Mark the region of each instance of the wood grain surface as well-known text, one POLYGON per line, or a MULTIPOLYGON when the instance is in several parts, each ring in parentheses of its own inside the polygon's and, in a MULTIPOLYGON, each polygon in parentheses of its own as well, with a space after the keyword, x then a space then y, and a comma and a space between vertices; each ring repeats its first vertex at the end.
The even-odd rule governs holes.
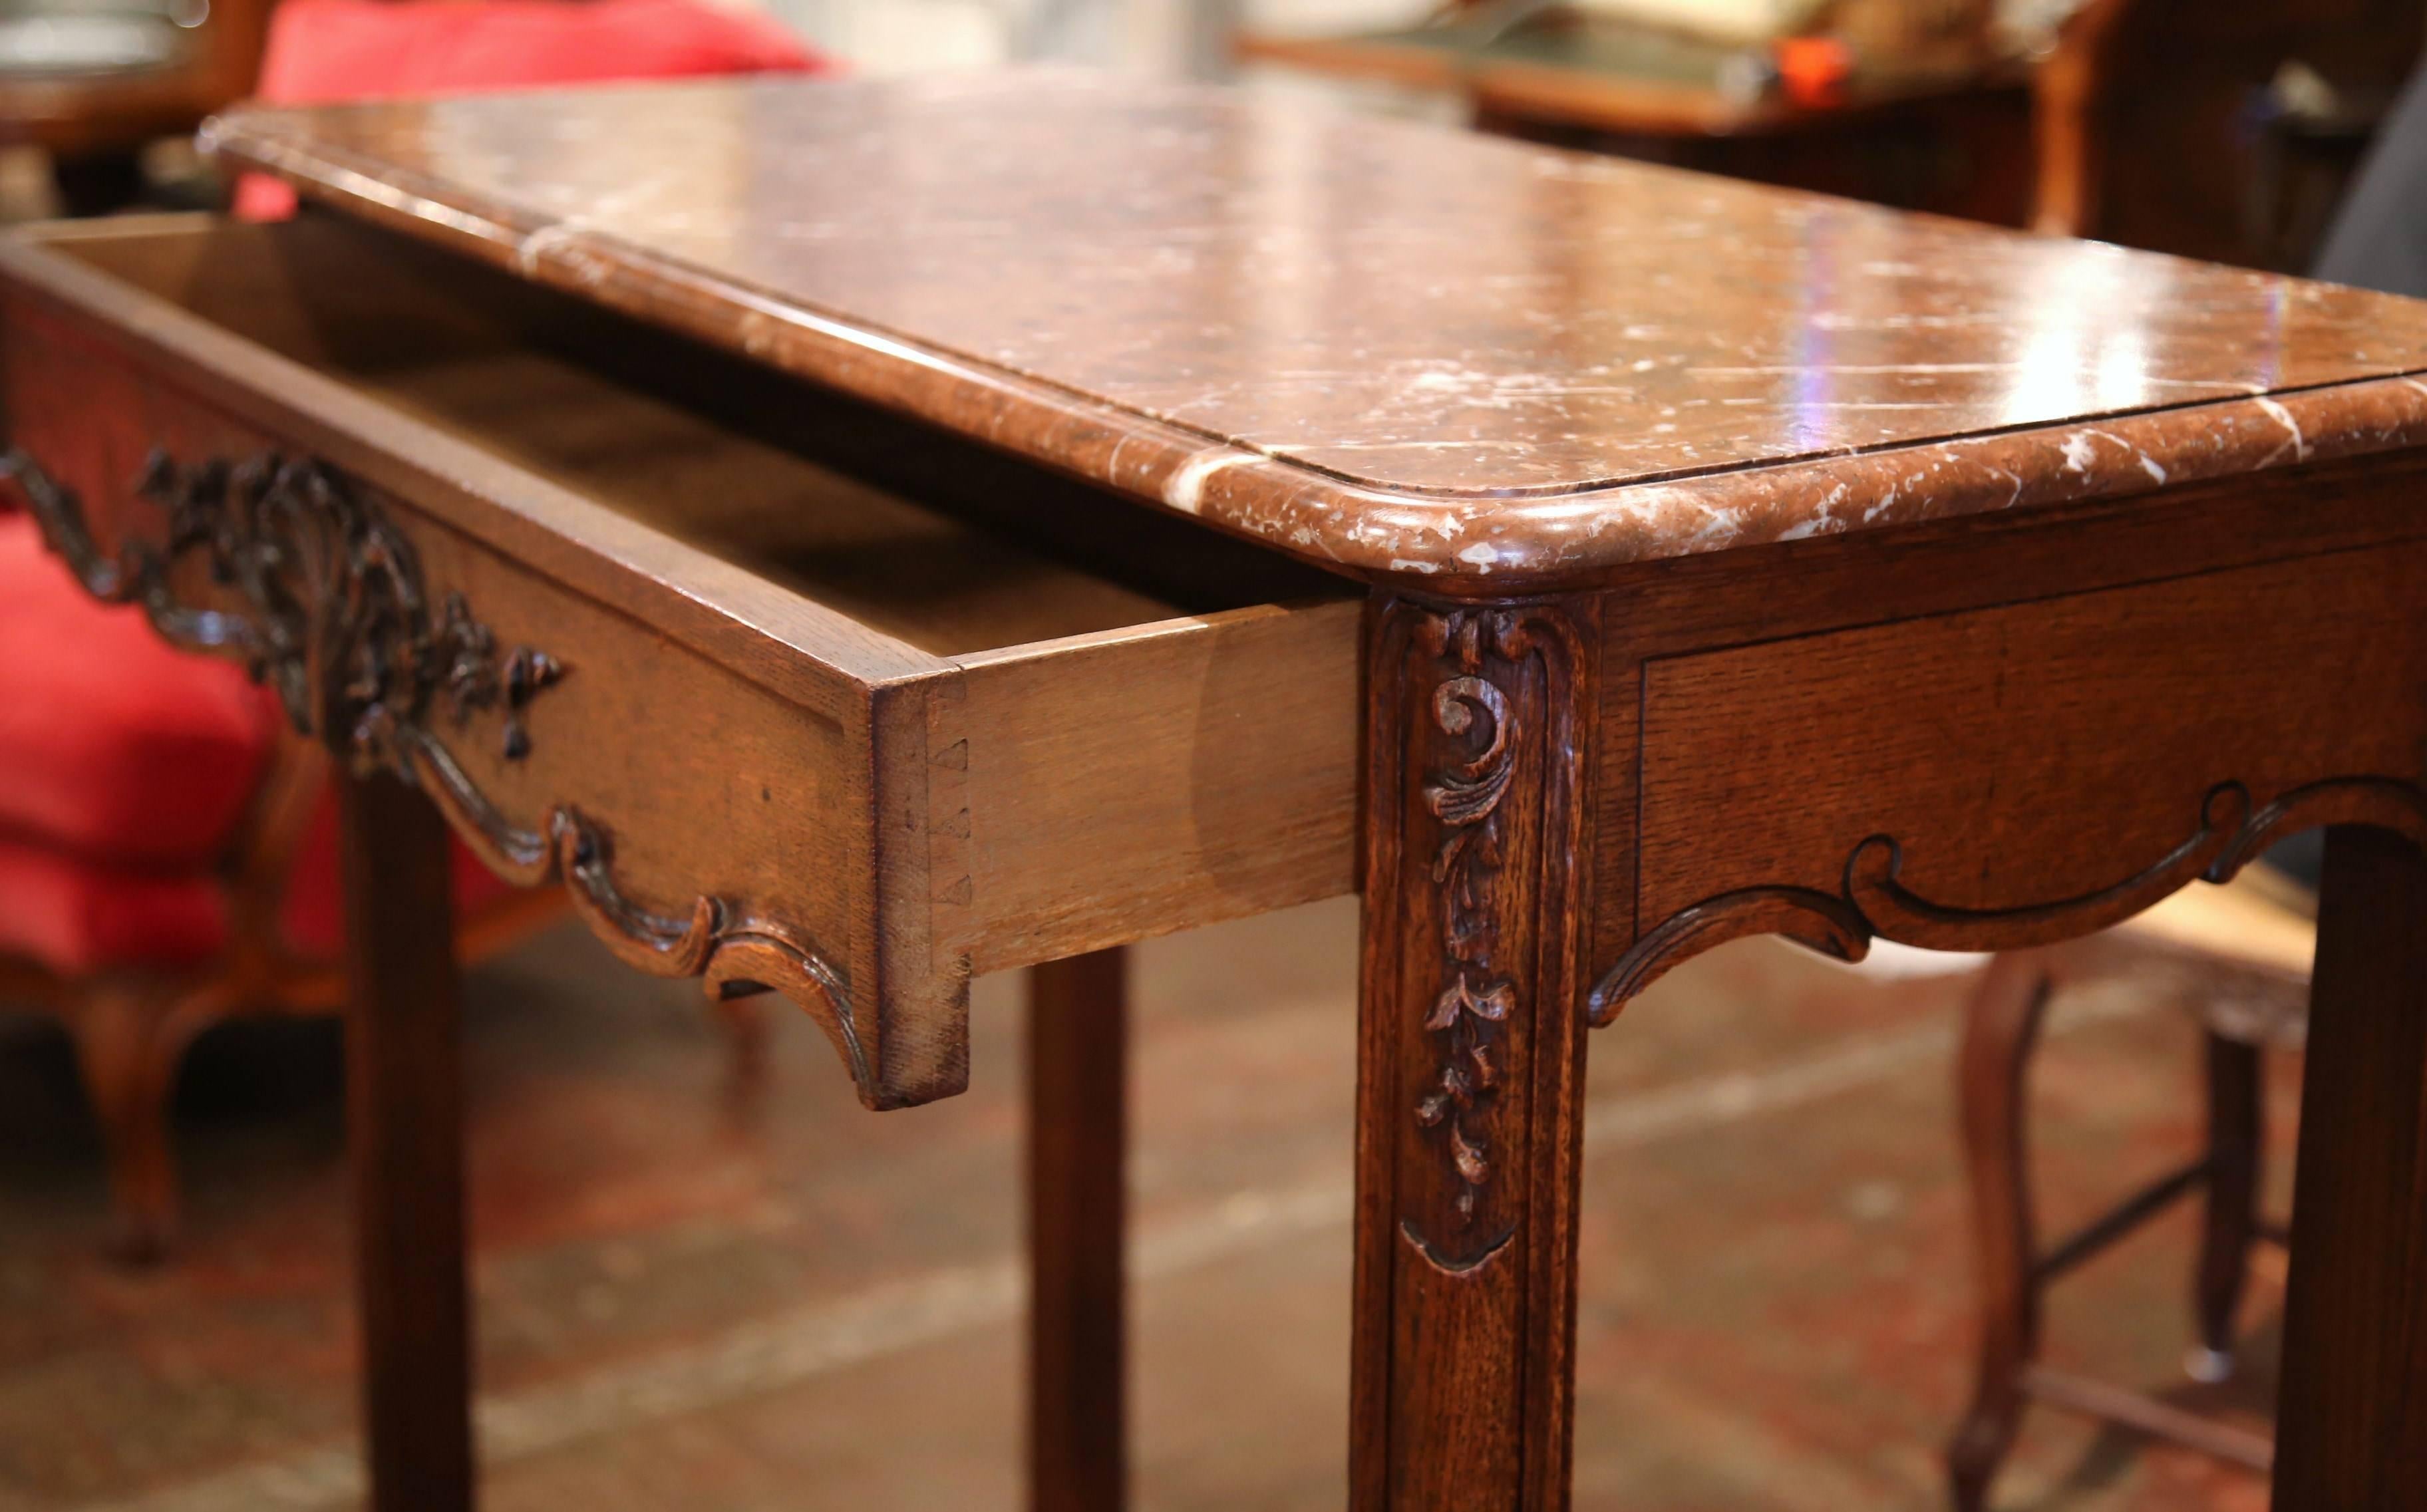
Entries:
MULTIPOLYGON (((522 754, 507 759, 486 720, 430 722, 432 745, 461 776, 450 810, 492 865, 520 881, 565 880, 591 923, 635 966, 706 976, 712 991, 788 990, 824 1026, 869 1101, 886 1106, 949 1094, 964 1082, 969 977, 1344 891, 1351 885, 1356 608, 1294 568, 1217 546, 1176 573, 1159 537, 1089 528, 1102 506, 1051 484, 1028 487, 1044 547, 1021 545, 982 513, 888 487, 909 444, 841 414, 811 423, 854 434, 841 466, 783 437, 774 376, 652 332, 626 350, 559 297, 366 231, 324 221, 234 230, 177 217, 2 250, 0 382, 12 438, 105 559, 165 544, 171 521, 136 485, 159 456, 178 471, 307 457, 394 526, 432 607, 458 597, 497 646, 546 650, 562 674, 516 723, 522 754)), ((241 613, 252 610, 182 559, 171 573, 176 594, 241 613)))

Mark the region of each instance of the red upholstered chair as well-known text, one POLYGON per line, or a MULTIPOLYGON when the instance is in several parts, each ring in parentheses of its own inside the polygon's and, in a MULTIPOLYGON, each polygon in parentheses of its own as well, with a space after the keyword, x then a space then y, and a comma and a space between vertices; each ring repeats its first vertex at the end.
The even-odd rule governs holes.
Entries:
MULTIPOLYGON (((174 1232, 177 1197, 167 1125, 176 1065, 194 1035, 220 1019, 244 1013, 334 1014, 343 1005, 334 821, 322 755, 286 729, 275 700, 232 665, 174 652, 155 637, 138 610, 96 605, 43 548, 29 516, 0 513, 0 1001, 47 1007, 71 1032, 106 1139, 122 1232, 130 1252, 156 1253, 174 1232)), ((820 69, 821 62, 772 24, 689 0, 289 0, 276 11, 261 75, 263 96, 291 102, 684 74, 820 69)), ((560 894, 509 889, 460 849, 455 870, 460 953, 474 960, 555 915, 560 894)), ((239 209, 261 219, 293 213, 280 185, 244 185, 239 209)))
MULTIPOLYGON (((719 8, 699 0, 285 0, 275 10, 257 92, 267 101, 311 105, 354 98, 482 91, 578 83, 762 72, 825 72, 831 66, 770 20, 719 8)), ((254 178, 238 187, 237 214, 271 219, 292 210, 292 193, 271 180, 254 178)))
MULTIPOLYGON (((70 1032, 106 1146, 122 1243, 133 1255, 157 1254, 174 1231, 177 1202, 167 1120, 179 1059, 197 1033, 234 1014, 334 1014, 343 1002, 334 827, 321 753, 287 729, 276 700, 231 664, 172 651, 152 632, 138 609, 96 604, 43 546, 30 516, 0 514, 0 1001, 48 1008, 70 1032)), ((464 955, 476 959, 555 915, 556 893, 513 891, 464 854, 459 854, 456 884, 464 955)))

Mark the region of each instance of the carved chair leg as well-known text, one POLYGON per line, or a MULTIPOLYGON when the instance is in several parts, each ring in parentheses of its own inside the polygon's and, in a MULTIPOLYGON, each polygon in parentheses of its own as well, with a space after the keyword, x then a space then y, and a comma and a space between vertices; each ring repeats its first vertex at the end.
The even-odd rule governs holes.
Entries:
POLYGON ((180 1212, 170 1124, 176 1065, 188 1036, 174 1030, 175 999, 169 994, 138 986, 106 984, 92 991, 67 1020, 81 1071, 104 1138, 115 1211, 114 1250, 132 1263, 157 1260, 174 1240, 180 1212))
POLYGON ((2427 854, 2389 832, 2344 825, 2328 831, 2299 1140, 2272 1505, 2300 1512, 2427 1512, 2427 854))
POLYGON ((2028 1158, 2026 1081, 2049 988, 2046 964, 2035 951, 2012 951, 1995 957, 1967 1004, 1959 1066, 1959 1101, 1965 1165, 1972 1195, 1981 1328, 1975 1396, 1947 1451, 1952 1503, 1959 1512, 1978 1512, 1985 1506, 1990 1482, 2011 1448, 2025 1403, 2022 1376, 2037 1354, 2039 1324, 2036 1246, 2028 1158))
POLYGON ((2195 1319, 2200 1341, 2187 1366, 2193 1378, 2209 1383, 2227 1379, 2235 1366, 2236 1321, 2258 1229, 2258 1191, 2264 1136, 2261 1049, 2211 1032, 2207 1037, 2208 1122, 2207 1172, 2204 1227, 2196 1275, 2195 1319))
POLYGON ((1028 1191, 1032 1298, 1029 1347, 1029 1504, 1034 1512, 1116 1512, 1126 1504, 1125 1348, 1125 1183, 1128 1014, 1125 951, 1116 949, 1038 966, 1030 979, 1028 1191))
POLYGON ((1566 603, 1449 610, 1386 600, 1368 615, 1367 837, 1360 991, 1350 1471, 1352 1512, 1428 1512, 1488 1507, 1556 1512, 1569 1504, 1585 975, 1583 953, 1591 934, 1579 875, 1593 851, 1584 776, 1597 633, 1582 610, 1566 603))
POLYGON ((450 925, 449 862, 445 824, 427 797, 384 774, 337 779, 346 922, 348 1098, 364 1374, 364 1408, 372 1512, 468 1512, 475 1501, 461 1117, 460 1000, 450 925))

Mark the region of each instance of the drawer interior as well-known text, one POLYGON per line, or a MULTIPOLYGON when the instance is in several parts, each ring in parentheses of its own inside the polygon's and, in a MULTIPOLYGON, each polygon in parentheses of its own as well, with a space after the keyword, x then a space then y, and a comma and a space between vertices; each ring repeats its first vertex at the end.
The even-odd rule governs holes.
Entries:
POLYGON ((779 583, 933 655, 949 657, 1266 603, 1353 596, 1353 584, 876 408, 375 228, 311 212, 286 224, 255 227, 199 217, 142 218, 58 231, 54 249, 660 531, 779 583))

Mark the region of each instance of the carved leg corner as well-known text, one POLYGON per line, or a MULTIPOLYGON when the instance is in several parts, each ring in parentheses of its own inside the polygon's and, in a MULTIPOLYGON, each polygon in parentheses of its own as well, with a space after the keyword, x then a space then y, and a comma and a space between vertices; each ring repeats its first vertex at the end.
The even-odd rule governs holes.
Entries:
POLYGON ((1585 964, 1591 820, 1583 783, 1597 639, 1588 603, 1451 609, 1380 599, 1368 616, 1368 740, 1352 1386, 1351 1506, 1357 1509, 1561 1508, 1569 1495, 1585 964))
POLYGON ((1946 1451, 1951 1498, 1958 1512, 1978 1512, 1987 1504, 1988 1487, 2011 1448, 2025 1404, 2023 1378, 2038 1349, 2039 1301, 2027 1130, 2028 1073, 2050 986, 2046 965, 2035 951, 2012 951, 1995 957, 1966 1005, 1963 1042, 1958 1061, 1960 1118, 1967 1179, 1971 1190, 1980 1333, 1974 1397, 1946 1451))

